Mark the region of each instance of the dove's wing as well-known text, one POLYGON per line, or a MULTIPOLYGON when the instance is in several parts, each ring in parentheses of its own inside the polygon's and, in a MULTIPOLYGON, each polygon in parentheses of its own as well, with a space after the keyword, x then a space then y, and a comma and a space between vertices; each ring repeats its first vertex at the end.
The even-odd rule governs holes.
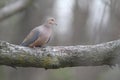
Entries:
POLYGON ((40 31, 34 30, 32 30, 24 40, 20 45, 24 46, 28 46, 38 39, 39 35, 40 35, 40 31))

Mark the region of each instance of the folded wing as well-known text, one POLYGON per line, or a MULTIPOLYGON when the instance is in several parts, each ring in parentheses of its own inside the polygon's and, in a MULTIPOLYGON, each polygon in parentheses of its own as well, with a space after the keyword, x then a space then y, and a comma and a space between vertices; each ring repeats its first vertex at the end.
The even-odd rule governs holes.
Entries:
POLYGON ((20 45, 24 46, 28 46, 37 40, 40 34, 40 32, 38 31, 33 31, 35 30, 31 31, 28 35, 20 45))

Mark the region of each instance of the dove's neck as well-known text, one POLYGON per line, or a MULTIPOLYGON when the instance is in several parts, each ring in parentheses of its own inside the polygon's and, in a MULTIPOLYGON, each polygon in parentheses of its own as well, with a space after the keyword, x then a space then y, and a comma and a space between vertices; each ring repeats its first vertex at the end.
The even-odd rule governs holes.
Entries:
POLYGON ((46 22, 44 25, 46 28, 50 28, 54 25, 50 24, 46 24, 46 22))

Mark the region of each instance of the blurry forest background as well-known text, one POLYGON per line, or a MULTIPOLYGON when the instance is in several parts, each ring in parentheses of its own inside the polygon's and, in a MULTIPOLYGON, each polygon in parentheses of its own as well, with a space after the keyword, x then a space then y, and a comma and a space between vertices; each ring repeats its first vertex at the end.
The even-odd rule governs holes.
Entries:
MULTIPOLYGON (((8 41, 8 42, 19 45, 25 37, 29 32, 32 29, 37 26, 41 25, 47 17, 55 17, 57 21, 58 25, 57 27, 53 27, 54 29, 54 34, 52 38, 52 39, 48 45, 55 46, 62 46, 67 45, 65 46, 74 45, 83 45, 96 44, 105 42, 118 39, 120 38, 120 0, 33 0, 32 4, 27 8, 23 11, 20 12, 0 22, 0 40, 8 41)), ((83 67, 58 69, 52 70, 54 69, 47 70, 39 68, 17 68, 17 70, 7 66, 0 66, 0 80, 120 80, 120 70, 118 66, 114 67, 116 68, 111 69, 107 66, 89 67, 83 67), (115 77, 112 76, 115 75, 115 77)), ((18 0, 0 0, 0 6, 1 8, 18 0)))

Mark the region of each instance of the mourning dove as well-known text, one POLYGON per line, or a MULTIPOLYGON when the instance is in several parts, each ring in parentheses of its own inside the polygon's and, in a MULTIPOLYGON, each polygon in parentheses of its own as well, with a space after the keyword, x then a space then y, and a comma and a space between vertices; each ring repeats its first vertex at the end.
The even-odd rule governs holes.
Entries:
POLYGON ((31 48, 36 47, 40 47, 46 44, 47 42, 48 44, 48 40, 49 41, 52 34, 52 28, 55 24, 56 26, 56 20, 54 18, 50 18, 46 20, 44 24, 37 27, 32 30, 23 41, 20 45, 22 46, 31 47, 31 48))

